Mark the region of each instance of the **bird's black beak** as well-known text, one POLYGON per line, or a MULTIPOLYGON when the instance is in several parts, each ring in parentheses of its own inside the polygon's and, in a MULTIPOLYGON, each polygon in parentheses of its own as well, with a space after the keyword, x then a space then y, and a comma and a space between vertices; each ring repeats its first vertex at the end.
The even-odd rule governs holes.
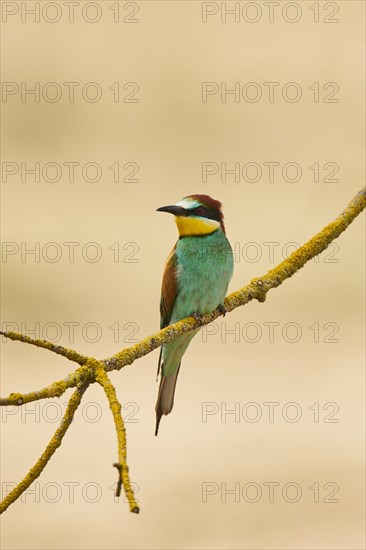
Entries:
POLYGON ((157 211, 161 212, 165 212, 170 213, 176 216, 186 216, 186 210, 183 208, 179 206, 175 205, 171 205, 169 206, 164 206, 157 209, 157 211))

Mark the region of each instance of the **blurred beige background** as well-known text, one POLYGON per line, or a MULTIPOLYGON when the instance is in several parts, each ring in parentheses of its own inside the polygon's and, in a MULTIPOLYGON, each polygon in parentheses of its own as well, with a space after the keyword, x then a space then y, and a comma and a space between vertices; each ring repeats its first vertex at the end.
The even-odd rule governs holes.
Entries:
MULTIPOLYGON (((2 240, 5 244, 2 267, 2 324, 38 334, 102 359, 158 329, 161 276, 165 259, 177 236, 172 218, 155 213, 155 209, 193 193, 207 193, 223 201, 227 232, 236 256, 231 292, 280 262, 289 242, 301 244, 334 218, 364 184, 364 3, 356 1, 322 3, 298 2, 300 17, 282 2, 271 24, 265 3, 240 3, 240 22, 229 16, 221 23, 220 3, 146 1, 133 3, 103 1, 88 7, 81 1, 70 24, 68 8, 61 2, 41 13, 38 24, 15 2, 1 4, 7 15, 2 25, 2 80, 29 87, 55 82, 63 92, 59 102, 21 100, 20 92, 2 97, 2 157, 4 170, 20 170, 2 181, 2 240), (201 82, 257 84, 264 95, 257 103, 212 94, 202 103, 201 82), (255 183, 215 174, 202 181, 202 166, 204 162, 261 166, 263 176, 255 183), (51 161, 64 168, 58 181, 53 168, 38 182, 20 169, 38 162, 41 168, 51 161), (284 101, 281 91, 288 82, 296 82, 303 94, 299 102, 284 101), (81 88, 94 81, 103 93, 95 104, 82 98, 81 88), (285 181, 281 171, 287 163, 297 163, 303 172, 298 182, 285 181), (135 103, 113 102, 118 84, 121 100, 136 87, 122 88, 129 81, 139 85, 135 103), (100 180, 93 183, 93 166, 84 178, 81 168, 88 162, 100 165, 100 180), (76 82, 74 103, 68 102, 66 82, 76 82), (273 182, 268 179, 268 162, 280 163, 273 182), (278 82, 273 103, 268 100, 267 82, 278 82), (337 103, 323 102, 335 88, 329 82, 338 84, 337 103), (78 162, 73 183, 64 163, 78 162), (120 164, 120 180, 114 183, 111 165, 120 164), (138 165, 135 182, 122 181, 138 165), (39 257, 20 253, 39 246, 39 257), (203 24, 202 8, 213 12, 203 24), (75 243, 73 263, 69 258, 70 242, 75 243), (313 100, 319 85, 319 103, 313 100), (339 172, 329 181, 335 165, 339 172), (319 165, 319 182, 313 179, 319 165)), ((129 513, 127 503, 114 501, 116 443, 112 419, 100 388, 90 387, 63 444, 35 485, 2 516, 1 542, 4 549, 364 549, 364 223, 361 215, 327 252, 269 295, 266 304, 253 303, 232 313, 192 342, 182 365, 173 413, 162 421, 159 437, 154 438, 157 351, 112 376, 126 416, 130 472, 142 508, 139 517, 129 513), (270 499, 269 484, 276 484, 270 499), (235 408, 237 416, 224 412, 235 408)), ((69 393, 57 400, 28 405, 26 409, 1 411, 1 487, 3 496, 10 484, 19 481, 44 449, 64 409, 69 393)), ((13 342, 2 343, 1 394, 30 391, 66 376, 74 366, 60 357, 13 342)))

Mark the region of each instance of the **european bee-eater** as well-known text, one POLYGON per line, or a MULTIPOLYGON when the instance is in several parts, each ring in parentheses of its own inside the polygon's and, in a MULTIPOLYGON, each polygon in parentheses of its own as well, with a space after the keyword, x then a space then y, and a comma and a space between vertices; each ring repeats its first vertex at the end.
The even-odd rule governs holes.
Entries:
MULTIPOLYGON (((186 197, 174 205, 162 207, 156 210, 173 214, 178 228, 179 238, 167 259, 163 276, 160 307, 161 320, 160 327, 163 328, 189 316, 206 314, 219 307, 224 311, 223 303, 233 271, 233 262, 232 249, 226 236, 221 203, 206 195, 192 195, 186 197)), ((161 371, 161 377, 156 408, 156 428, 155 435, 157 435, 161 417, 170 413, 173 407, 175 389, 182 358, 190 342, 200 329, 196 329, 190 333, 181 335, 171 342, 162 346, 158 364, 158 375, 161 371)))

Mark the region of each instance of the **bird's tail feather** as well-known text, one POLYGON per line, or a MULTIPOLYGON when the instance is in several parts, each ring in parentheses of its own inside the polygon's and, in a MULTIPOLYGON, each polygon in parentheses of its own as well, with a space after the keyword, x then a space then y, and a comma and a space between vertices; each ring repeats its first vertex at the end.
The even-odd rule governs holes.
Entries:
POLYGON ((162 367, 162 370, 160 383, 157 401, 155 409, 156 411, 156 425, 155 434, 157 437, 160 422, 162 415, 166 415, 170 413, 173 407, 174 403, 174 397, 177 379, 179 373, 180 367, 180 363, 176 371, 172 375, 165 377, 164 374, 164 367, 162 367))

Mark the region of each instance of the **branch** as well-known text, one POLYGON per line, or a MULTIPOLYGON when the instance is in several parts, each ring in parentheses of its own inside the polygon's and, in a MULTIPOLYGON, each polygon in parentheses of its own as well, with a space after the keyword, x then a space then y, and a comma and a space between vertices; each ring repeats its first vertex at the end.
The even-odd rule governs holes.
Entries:
MULTIPOLYGON (((192 331, 213 321, 223 313, 219 308, 210 313, 200 318, 188 317, 123 350, 109 358, 100 361, 80 354, 73 350, 58 346, 43 340, 34 340, 26 336, 13 332, 0 332, 5 337, 47 349, 63 356, 80 365, 78 369, 62 380, 53 383, 43 389, 26 394, 12 393, 6 398, 0 398, 0 405, 11 405, 20 406, 28 402, 62 395, 68 388, 77 387, 69 402, 68 407, 60 426, 39 460, 19 485, 0 503, 0 513, 7 509, 39 475, 61 442, 84 392, 88 385, 97 381, 103 387, 108 399, 113 415, 117 434, 119 463, 115 464, 121 474, 117 490, 123 484, 132 512, 138 512, 139 508, 135 500, 129 479, 126 458, 126 435, 119 402, 114 388, 106 372, 120 369, 181 335, 192 331)), ((224 302, 226 313, 255 299, 264 303, 268 291, 277 287, 303 267, 306 263, 326 249, 332 241, 339 236, 366 206, 366 187, 351 200, 345 210, 333 221, 276 267, 263 276, 253 279, 250 283, 228 296, 224 302)))
POLYGON ((25 335, 19 333, 13 332, 4 332, 0 331, 0 335, 1 334, 12 340, 30 344, 40 348, 47 349, 57 354, 65 357, 71 361, 75 362, 82 366, 88 361, 88 357, 80 354, 73 350, 64 347, 59 345, 54 344, 45 340, 37 339, 33 339, 25 335))
MULTIPOLYGON (((87 361, 85 366, 79 368, 62 380, 59 380, 39 390, 23 394, 19 393, 12 393, 6 398, 0 398, 0 406, 7 406, 11 405, 16 406, 20 406, 26 403, 47 398, 60 397, 67 389, 78 386, 83 383, 87 383, 89 384, 95 382, 95 375, 94 370, 90 368, 87 361)), ((23 342, 27 342, 32 339, 23 340, 22 338, 13 338, 14 334, 17 335, 17 333, 12 333, 0 332, 3 335, 13 340, 18 340, 23 342)))
POLYGON ((76 389, 69 400, 67 408, 59 426, 43 453, 34 466, 30 470, 20 483, 6 496, 0 504, 0 513, 3 513, 14 501, 18 499, 23 492, 29 487, 34 480, 38 478, 57 449, 61 444, 63 438, 73 419, 75 412, 79 405, 83 395, 89 384, 83 384, 76 389))
POLYGON ((121 411, 121 405, 117 398, 116 391, 106 372, 103 364, 96 361, 95 364, 96 380, 103 388, 108 399, 110 408, 112 412, 117 435, 118 447, 118 456, 119 462, 113 464, 119 470, 119 481, 117 487, 116 496, 119 496, 120 492, 120 485, 123 485, 125 493, 130 505, 130 512, 139 513, 139 507, 135 499, 132 487, 131 486, 129 476, 129 469, 127 463, 126 433, 121 411))

